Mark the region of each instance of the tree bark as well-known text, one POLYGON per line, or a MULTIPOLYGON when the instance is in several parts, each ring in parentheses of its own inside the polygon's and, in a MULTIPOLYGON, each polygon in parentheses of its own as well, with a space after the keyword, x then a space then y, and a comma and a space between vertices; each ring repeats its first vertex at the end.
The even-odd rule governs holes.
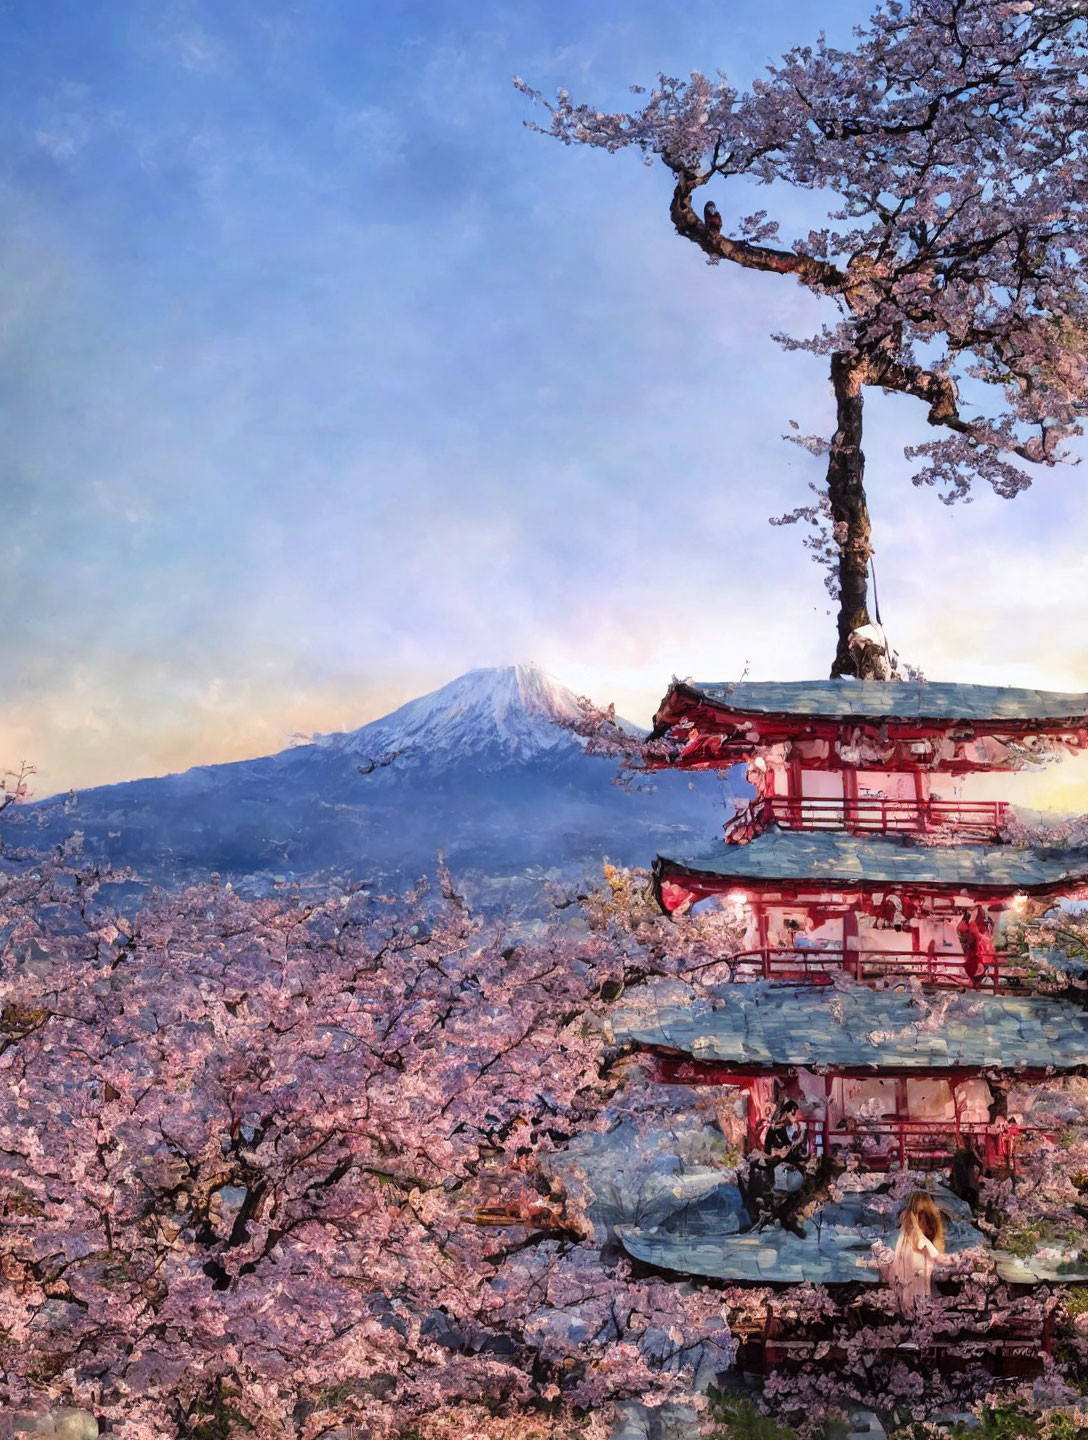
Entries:
POLYGON ((720 231, 712 232, 695 211, 692 196, 711 176, 707 173, 701 174, 679 167, 672 166, 676 178, 669 214, 678 233, 696 244, 711 258, 729 260, 748 268, 774 273, 794 275, 816 293, 837 294, 849 289, 849 274, 830 263, 799 251, 785 251, 743 240, 735 240, 720 231))
POLYGON ((863 370, 855 358, 841 352, 832 355, 831 376, 837 407, 837 428, 832 440, 827 475, 831 515, 839 545, 839 586, 838 645, 831 671, 832 678, 847 675, 873 679, 872 664, 849 650, 849 637, 854 630, 870 623, 867 607, 867 586, 871 528, 864 486, 864 457, 862 449, 863 370))

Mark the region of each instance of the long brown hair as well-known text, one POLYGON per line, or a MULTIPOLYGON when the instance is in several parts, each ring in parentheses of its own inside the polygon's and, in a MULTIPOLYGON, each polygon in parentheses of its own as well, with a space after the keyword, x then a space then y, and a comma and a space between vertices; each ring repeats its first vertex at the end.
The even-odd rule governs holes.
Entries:
POLYGON ((945 1248, 944 1224, 941 1212, 932 1197, 926 1191, 916 1191, 912 1195, 900 1215, 900 1227, 906 1234, 915 1229, 932 1243, 937 1250, 943 1252, 945 1248))

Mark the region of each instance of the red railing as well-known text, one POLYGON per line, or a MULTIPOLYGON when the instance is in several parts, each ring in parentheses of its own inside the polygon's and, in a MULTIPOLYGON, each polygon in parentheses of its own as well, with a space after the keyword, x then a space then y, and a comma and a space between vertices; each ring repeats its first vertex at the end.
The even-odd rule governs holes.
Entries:
POLYGON ((726 825, 726 839, 747 839, 772 825, 788 829, 815 830, 847 830, 871 833, 949 833, 972 839, 998 840, 1010 808, 1005 802, 927 799, 923 801, 862 797, 856 799, 834 798, 806 798, 777 796, 755 801, 726 825))
POLYGON ((1004 990, 1023 988, 1027 978, 1021 957, 998 952, 992 965, 972 979, 965 969, 964 956, 959 951, 928 951, 825 948, 784 948, 762 947, 730 957, 742 973, 759 975, 767 979, 796 984, 829 984, 834 972, 843 971, 862 983, 875 983, 893 978, 906 979, 916 977, 925 984, 941 988, 1004 990))
POLYGON ((880 1171, 897 1161, 901 1169, 939 1169, 950 1165, 955 1151, 969 1145, 987 1171, 997 1167, 1015 1168, 1016 1144, 1020 1136, 1047 1133, 1036 1127, 1028 1127, 1004 1121, 988 1122, 894 1118, 853 1122, 845 1120, 829 1128, 821 1117, 806 1120, 809 1155, 820 1156, 828 1150, 851 1153, 857 1156, 863 1168, 880 1171))

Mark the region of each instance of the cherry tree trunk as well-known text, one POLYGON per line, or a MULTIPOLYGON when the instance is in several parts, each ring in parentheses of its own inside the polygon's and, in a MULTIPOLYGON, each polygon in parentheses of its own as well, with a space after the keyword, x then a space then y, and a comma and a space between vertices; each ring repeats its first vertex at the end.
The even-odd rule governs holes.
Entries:
POLYGON ((831 377, 837 404, 837 427, 831 445, 827 476, 831 515, 840 547, 838 572, 839 582, 838 645, 830 676, 852 675, 861 678, 872 678, 871 662, 851 653, 848 639, 853 631, 870 623, 867 607, 867 584, 871 528, 864 486, 864 456, 861 448, 863 399, 861 370, 849 355, 838 353, 832 356, 831 377))

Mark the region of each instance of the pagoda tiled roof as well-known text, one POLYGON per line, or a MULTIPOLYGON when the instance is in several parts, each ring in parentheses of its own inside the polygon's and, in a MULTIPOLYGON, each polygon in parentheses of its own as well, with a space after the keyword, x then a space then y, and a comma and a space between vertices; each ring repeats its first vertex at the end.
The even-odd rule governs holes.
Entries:
POLYGON ((849 888, 852 883, 869 890, 884 887, 935 886, 951 888, 1044 892, 1088 882, 1088 848, 1053 849, 1014 845, 936 845, 921 843, 908 836, 869 837, 843 831, 800 831, 772 827, 746 845, 717 843, 714 848, 694 855, 658 857, 658 870, 682 870, 741 884, 752 881, 824 881, 832 888, 849 888))
POLYGON ((1068 720, 1083 724, 1088 715, 1088 694, 946 682, 878 681, 841 678, 817 681, 779 682, 683 682, 682 689, 694 691, 705 700, 734 713, 883 720, 888 717, 946 722, 981 722, 994 720, 1058 722, 1068 720))
POLYGON ((839 988, 782 985, 760 980, 721 987, 711 1000, 672 1001, 615 1019, 615 1040, 751 1073, 795 1067, 855 1072, 981 1070, 1029 1072, 1048 1068, 1067 1072, 1088 1065, 1088 1014, 1076 1004, 1051 996, 985 995, 970 991, 950 998, 901 988, 880 990, 858 985, 839 988), (943 1011, 939 1026, 926 1028, 936 1007, 943 1011))
MULTIPOLYGON (((845 1193, 839 1201, 825 1203, 806 1223, 803 1237, 775 1224, 758 1231, 724 1232, 718 1210, 713 1205, 685 1207, 681 1223, 671 1222, 657 1227, 624 1225, 617 1229, 624 1248, 634 1258, 667 1271, 744 1283, 882 1284, 871 1249, 876 1240, 893 1249, 898 1235, 898 1206, 888 1206, 884 1196, 845 1193)), ((1012 1284, 1075 1283, 1088 1279, 1088 1271, 1069 1268, 1064 1272, 1040 1257, 1019 1258, 1003 1250, 990 1250, 999 1277, 1012 1284)), ((970 1208, 942 1187, 934 1187, 935 1197, 944 1214, 946 1251, 952 1253, 976 1246, 991 1249, 985 1236, 973 1226, 970 1208)))
MULTIPOLYGON (((681 1214, 660 1227, 625 1225, 618 1228, 620 1240, 632 1257, 668 1271, 752 1283, 880 1284, 880 1276, 871 1250, 875 1240, 894 1248, 898 1231, 898 1205, 889 1205, 884 1196, 846 1193, 837 1202, 826 1202, 807 1224, 803 1237, 774 1224, 759 1231, 725 1233, 714 1205, 688 1205, 681 1214)), ((970 1208, 942 1188, 935 1192, 945 1218, 946 1249, 951 1253, 985 1243, 985 1237, 971 1223, 970 1208)))

